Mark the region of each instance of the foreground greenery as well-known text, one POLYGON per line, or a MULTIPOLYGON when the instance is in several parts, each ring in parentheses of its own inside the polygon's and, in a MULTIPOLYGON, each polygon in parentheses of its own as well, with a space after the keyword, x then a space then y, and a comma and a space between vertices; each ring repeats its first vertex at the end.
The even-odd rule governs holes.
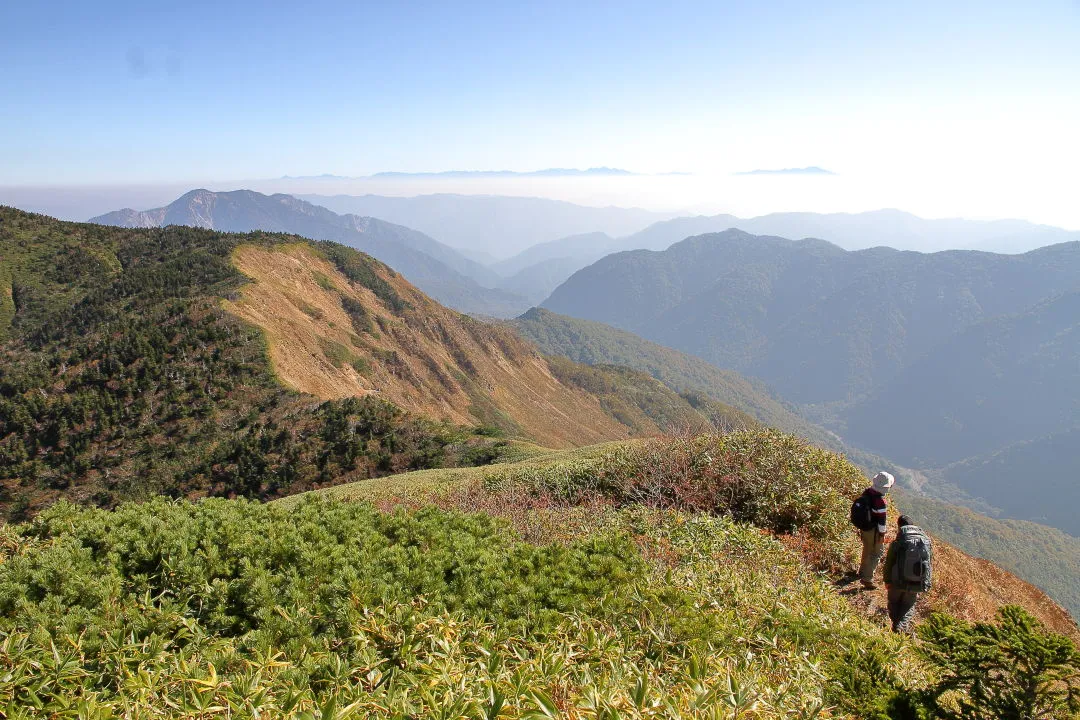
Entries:
POLYGON ((197 503, 160 498, 107 511, 57 503, 28 523, 0 528, 0 717, 238 717, 649 718, 804 717, 918 718, 957 713, 983 718, 988 707, 1035 708, 1041 717, 1067 717, 1080 661, 1070 640, 1047 632, 1020 609, 1009 610, 1000 625, 967 625, 944 617, 931 622, 922 641, 892 633, 836 592, 825 569, 852 561, 846 499, 861 477, 844 459, 772 430, 749 430, 730 434, 622 443, 472 470, 447 470, 429 486, 398 485, 393 478, 354 484, 382 486, 379 505, 309 496, 273 504, 210 498, 197 503), (966 678, 991 661, 1036 670, 1034 687, 1020 671, 975 689, 966 678))
MULTIPOLYGON (((3 529, 0 571, 0 717, 376 717, 511 718, 930 717, 968 707, 967 717, 1022 717, 970 713, 990 706, 962 683, 986 656, 1004 657, 985 637, 995 626, 971 627, 941 617, 920 646, 869 621, 805 566, 796 551, 752 526, 709 515, 633 508, 597 512, 539 511, 549 529, 576 526, 573 539, 530 543, 490 515, 433 509, 383 513, 366 504, 310 499, 294 508, 212 499, 195 504, 157 500, 108 512, 57 504, 29 524, 3 529)), ((1039 680, 1068 678, 1080 665, 1069 641, 1046 633, 1018 608, 1008 618, 1027 632, 1006 628, 1013 660, 1053 660, 1039 680)), ((1069 717, 1059 684, 1035 694, 1044 717, 1069 717)), ((1016 702, 1023 678, 1011 676, 1008 686, 990 688, 1016 702)))
POLYGON ((861 619, 778 543, 745 526, 703 516, 610 513, 594 531, 568 543, 527 544, 490 516, 435 510, 383 514, 365 505, 310 501, 292 511, 235 500, 177 504, 159 501, 109 512, 57 505, 29 525, 7 530, 0 579, 1 646, 0 706, 7 717, 158 713, 198 716, 312 712, 322 716, 465 717, 540 716, 574 708, 583 715, 604 717, 610 708, 631 716, 714 716, 725 708, 756 709, 759 716, 813 716, 827 705, 863 702, 845 691, 853 661, 862 673, 875 664, 895 668, 876 680, 900 687, 913 676, 898 659, 907 647, 861 619), (672 554, 666 580, 631 539, 635 533, 644 544, 672 554), (719 566, 711 560, 719 552, 746 566, 719 566), (877 637, 869 658, 860 659, 866 636, 877 637))

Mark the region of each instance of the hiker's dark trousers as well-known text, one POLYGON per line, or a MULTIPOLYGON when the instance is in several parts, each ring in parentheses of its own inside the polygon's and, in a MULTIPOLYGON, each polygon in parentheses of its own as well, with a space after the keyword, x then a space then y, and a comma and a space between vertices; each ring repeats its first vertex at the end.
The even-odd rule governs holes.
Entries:
POLYGON ((912 623, 915 613, 915 606, 920 593, 893 588, 889 588, 888 593, 888 610, 889 616, 892 621, 892 628, 894 632, 906 633, 911 631, 912 623))

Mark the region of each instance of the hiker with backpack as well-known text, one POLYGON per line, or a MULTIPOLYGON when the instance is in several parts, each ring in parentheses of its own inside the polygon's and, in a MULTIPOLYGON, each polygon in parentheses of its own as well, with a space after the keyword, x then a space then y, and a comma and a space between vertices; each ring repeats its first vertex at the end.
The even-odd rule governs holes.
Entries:
POLYGON ((855 500, 851 508, 851 521, 859 531, 862 544, 862 552, 859 575, 862 584, 865 589, 875 589, 874 575, 884 550, 884 540, 887 528, 887 505, 885 496, 896 480, 890 473, 882 471, 874 476, 871 487, 867 488, 860 497, 855 500))
POLYGON ((932 544, 930 538, 904 514, 898 520, 898 534, 890 545, 883 568, 883 573, 888 592, 888 610, 894 632, 908 632, 913 618, 916 603, 920 594, 930 589, 932 584, 932 544))

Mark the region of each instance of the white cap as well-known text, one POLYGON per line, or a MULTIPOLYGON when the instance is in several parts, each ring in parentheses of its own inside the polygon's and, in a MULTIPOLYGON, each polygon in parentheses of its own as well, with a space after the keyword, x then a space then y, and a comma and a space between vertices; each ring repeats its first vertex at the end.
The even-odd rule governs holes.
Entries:
POLYGON ((881 471, 874 476, 872 482, 875 489, 883 493, 888 491, 895 484, 895 479, 893 475, 885 471, 881 471))

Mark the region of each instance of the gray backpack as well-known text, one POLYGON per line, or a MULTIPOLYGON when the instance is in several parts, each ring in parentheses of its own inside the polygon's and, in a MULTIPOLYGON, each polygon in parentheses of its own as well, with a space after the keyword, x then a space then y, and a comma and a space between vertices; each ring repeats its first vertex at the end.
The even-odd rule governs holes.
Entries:
POLYGON ((932 547, 930 539, 920 528, 913 526, 901 527, 897 540, 895 561, 892 570, 892 583, 909 591, 922 592, 929 590, 932 586, 932 547))

